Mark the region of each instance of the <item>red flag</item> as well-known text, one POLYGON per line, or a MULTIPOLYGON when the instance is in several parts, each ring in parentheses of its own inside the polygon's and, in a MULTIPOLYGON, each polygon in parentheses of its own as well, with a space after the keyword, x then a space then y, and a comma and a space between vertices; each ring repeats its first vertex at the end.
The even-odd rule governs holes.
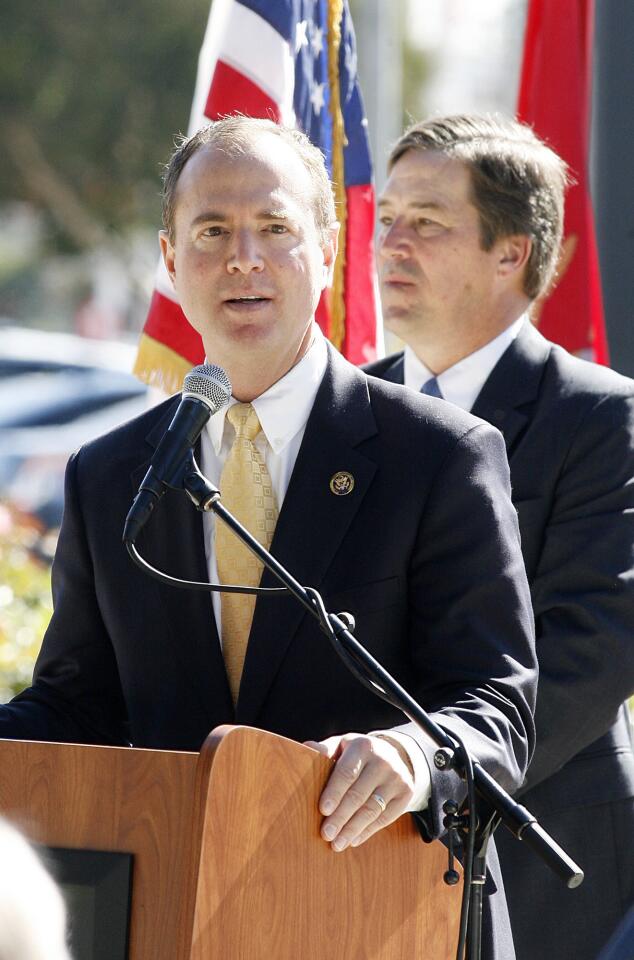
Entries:
MULTIPOLYGON (((374 230, 374 193, 366 125, 356 73, 355 40, 347 0, 332 0, 314 5, 311 14, 300 20, 300 6, 293 0, 214 0, 200 57, 189 131, 192 135, 206 120, 237 112, 256 117, 265 117, 302 129, 323 152, 334 185, 338 219, 341 223, 340 244, 332 288, 326 291, 317 310, 317 321, 333 343, 355 364, 375 359, 377 331, 374 290, 373 234, 374 230)), ((157 274, 155 287, 134 370, 140 378, 170 391, 179 390, 186 371, 203 360, 204 352, 201 339, 186 321, 161 261, 157 274)))
POLYGON ((574 182, 567 192, 564 237, 556 287, 537 304, 539 329, 545 336, 574 353, 605 364, 609 361, 603 312, 599 266, 594 226, 594 219, 588 185, 588 156, 594 0, 529 0, 522 71, 518 104, 518 117, 529 124, 568 163, 574 182))

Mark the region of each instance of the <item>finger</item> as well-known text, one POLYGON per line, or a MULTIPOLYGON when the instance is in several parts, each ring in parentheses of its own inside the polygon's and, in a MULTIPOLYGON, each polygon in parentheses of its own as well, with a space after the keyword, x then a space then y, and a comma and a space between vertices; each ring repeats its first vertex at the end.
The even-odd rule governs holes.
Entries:
MULTIPOLYGON (((407 808, 407 802, 396 798, 386 809, 385 814, 375 820, 349 841, 349 846, 356 848, 368 840, 372 836, 383 828, 393 822, 406 812, 407 808)), ((344 834, 344 840, 348 838, 344 834)))
MULTIPOLYGON (((372 794, 376 791, 386 804, 392 799, 394 792, 390 786, 386 783, 377 784, 377 774, 372 765, 367 765, 363 770, 359 777, 351 783, 341 797, 336 807, 332 809, 324 825, 334 825, 337 833, 347 823, 354 814, 370 801, 372 794)), ((382 812, 381 807, 374 799, 369 806, 370 811, 377 816, 382 812)), ((326 807, 327 801, 320 806, 326 807)))
POLYGON ((375 825, 377 830, 391 822, 398 814, 393 812, 395 800, 399 810, 398 798, 390 795, 390 788, 387 784, 372 790, 362 803, 346 804, 346 797, 335 814, 322 824, 322 834, 327 839, 331 839, 333 848, 338 851, 344 849, 367 829, 375 825))
POLYGON ((335 758, 339 751, 342 738, 341 736, 334 736, 321 741, 305 741, 304 745, 308 746, 316 750, 325 756, 331 759, 335 758))
POLYGON ((328 746, 324 743, 319 742, 315 741, 304 741, 304 745, 311 748, 326 757, 330 756, 328 746))
POLYGON ((407 809, 413 793, 413 784, 410 773, 394 746, 376 738, 349 735, 342 738, 343 750, 323 793, 320 808, 327 815, 322 825, 322 836, 333 843, 333 849, 341 850, 362 836, 367 837, 393 821, 407 809), (339 801, 334 809, 328 810, 329 806, 339 796, 339 801), (360 761, 362 765, 360 774, 357 767, 360 761), (342 784, 348 785, 342 793, 342 784))
MULTIPOLYGON (((320 798, 319 808, 323 815, 328 816, 336 811, 343 798, 356 783, 361 775, 365 765, 371 754, 370 748, 359 739, 350 741, 345 737, 341 737, 339 747, 340 755, 320 798)), ((362 798, 361 803, 370 795, 372 783, 365 788, 367 792, 362 798)))
POLYGON ((396 797, 387 804, 385 810, 381 809, 374 799, 374 793, 368 801, 346 824, 332 843, 332 847, 337 853, 351 846, 357 847, 379 831, 393 822, 407 810, 407 802, 401 797, 396 797), (379 811, 378 816, 374 811, 378 807, 379 811))
MULTIPOLYGON (((320 800, 320 810, 325 816, 329 816, 337 811, 343 799, 354 786, 354 792, 350 795, 357 798, 357 808, 361 805, 379 784, 393 784, 394 788, 390 790, 391 794, 412 792, 413 783, 409 770, 402 760, 399 751, 391 744, 372 736, 364 736, 356 734, 349 734, 338 738, 338 746, 339 758, 323 791, 320 800), (374 777, 371 783, 364 779, 362 785, 357 785, 357 781, 366 773, 374 777), (356 796, 358 788, 360 795, 356 796)), ((349 816, 355 809, 348 809, 349 816)))

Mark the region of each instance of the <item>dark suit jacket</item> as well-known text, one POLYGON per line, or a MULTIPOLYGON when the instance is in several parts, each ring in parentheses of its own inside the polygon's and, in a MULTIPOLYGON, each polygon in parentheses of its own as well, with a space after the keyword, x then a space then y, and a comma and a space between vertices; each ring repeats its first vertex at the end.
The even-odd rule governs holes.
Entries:
MULTIPOLYGON (((493 369, 471 411, 499 428, 504 434, 511 471, 513 498, 519 517, 523 552, 534 605, 540 677, 536 717, 538 744, 521 793, 523 803, 536 814, 586 870, 585 884, 572 894, 564 889, 523 846, 507 835, 497 837, 519 958, 555 957, 593 960, 634 894, 634 764, 625 700, 634 690, 634 383, 610 370, 573 358, 527 324, 493 369)), ((366 371, 396 383, 404 381, 402 353, 368 366, 366 371)))
MULTIPOLYGON (((369 379, 333 352, 312 411, 275 532, 271 551, 301 582, 320 588, 330 609, 352 611, 359 639, 442 723, 460 733, 480 761, 507 790, 516 788, 523 777, 533 743, 532 708, 536 681, 529 594, 522 563, 502 437, 488 425, 445 404, 369 379), (342 469, 355 477, 351 494, 337 497, 330 491, 330 478, 342 469)), ((232 721, 261 727, 300 740, 403 723, 403 716, 360 686, 344 667, 312 619, 290 598, 258 599, 236 709, 232 706, 209 594, 183 591, 152 581, 132 564, 120 542, 124 519, 155 447, 168 425, 179 398, 173 399, 83 449, 68 463, 64 520, 53 572, 55 611, 36 666, 33 686, 0 711, 0 735, 195 750, 214 726, 232 721)), ((136 544, 152 564, 182 578, 207 580, 201 519, 182 492, 168 492, 136 544)), ((432 749, 421 740, 433 772, 433 794, 426 825, 429 836, 441 833, 442 803, 449 797, 463 797, 463 784, 454 773, 438 773, 431 762, 432 749)), ((494 955, 505 959, 513 955, 503 949, 494 955)))

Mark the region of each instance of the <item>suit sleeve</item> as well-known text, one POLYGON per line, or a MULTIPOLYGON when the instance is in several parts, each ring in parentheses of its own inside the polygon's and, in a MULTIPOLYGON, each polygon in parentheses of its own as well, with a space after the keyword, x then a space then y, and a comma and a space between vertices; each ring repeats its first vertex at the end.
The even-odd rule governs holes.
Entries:
MULTIPOLYGON (((436 478, 422 517, 411 568, 410 597, 411 617, 410 640, 420 699, 439 724, 462 739, 474 758, 508 791, 514 791, 522 781, 534 746, 533 712, 537 680, 531 603, 521 551, 516 513, 511 502, 508 466, 502 437, 494 428, 482 423, 468 430, 438 468, 436 478)), ((464 782, 453 772, 438 772, 433 765, 434 747, 411 726, 428 760, 432 777, 432 792, 428 810, 421 816, 427 836, 442 834, 443 804, 450 797, 460 802, 465 794, 464 782)))
POLYGON ((572 440, 555 491, 532 586, 540 675, 536 716, 537 746, 524 788, 533 787, 560 769, 566 762, 609 730, 623 701, 634 693, 634 398, 611 395, 598 401, 579 425, 572 440))
POLYGON ((77 476, 81 452, 71 458, 66 470, 64 515, 52 575, 54 612, 35 666, 33 685, 0 709, 0 737, 115 745, 127 745, 126 713, 113 649, 102 620, 96 595, 92 560, 86 539, 77 476))

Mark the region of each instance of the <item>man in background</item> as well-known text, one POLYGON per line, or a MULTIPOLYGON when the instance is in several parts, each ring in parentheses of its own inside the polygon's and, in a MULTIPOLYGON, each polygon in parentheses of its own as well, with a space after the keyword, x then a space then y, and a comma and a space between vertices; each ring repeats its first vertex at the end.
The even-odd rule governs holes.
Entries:
POLYGON ((405 351, 365 367, 371 374, 444 399, 496 425, 504 434, 535 616, 539 667, 536 751, 519 797, 586 872, 585 883, 571 892, 531 852, 502 829, 497 835, 518 960, 593 960, 634 897, 634 757, 625 699, 634 691, 634 382, 611 371, 576 359, 542 337, 528 319, 532 307, 553 280, 562 233, 566 172, 564 163, 523 124, 489 117, 453 116, 413 125, 394 146, 389 159, 389 178, 379 202, 380 231, 378 257, 384 322, 406 344, 405 351))

